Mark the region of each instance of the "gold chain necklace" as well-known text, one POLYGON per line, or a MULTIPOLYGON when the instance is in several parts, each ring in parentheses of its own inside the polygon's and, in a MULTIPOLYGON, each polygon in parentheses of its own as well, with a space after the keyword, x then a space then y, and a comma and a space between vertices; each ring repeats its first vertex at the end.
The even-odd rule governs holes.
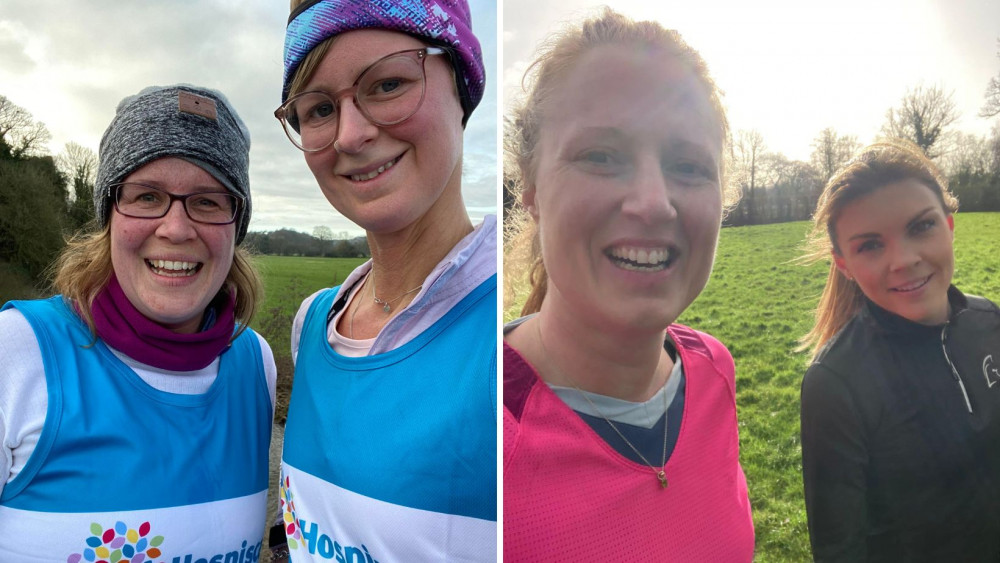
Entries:
MULTIPOLYGON (((667 450, 668 428, 668 407, 666 390, 662 390, 664 398, 664 429, 662 458, 659 470, 648 461, 643 455, 625 436, 617 427, 597 406, 577 384, 574 379, 551 362, 552 367, 561 375, 572 384, 574 388, 587 402, 591 407, 619 436, 655 474, 662 488, 667 488, 668 482, 665 473, 665 469, 667 450)), ((551 358, 552 356, 548 351, 541 337, 540 328, 536 325, 539 342, 546 356, 551 358)))
POLYGON ((375 303, 383 306, 383 311, 387 313, 391 312, 391 306, 390 304, 400 299, 409 294, 419 290, 422 288, 422 284, 412 289, 407 291, 393 299, 387 300, 382 300, 376 296, 375 284, 374 263, 371 270, 372 290, 372 297, 375 303))

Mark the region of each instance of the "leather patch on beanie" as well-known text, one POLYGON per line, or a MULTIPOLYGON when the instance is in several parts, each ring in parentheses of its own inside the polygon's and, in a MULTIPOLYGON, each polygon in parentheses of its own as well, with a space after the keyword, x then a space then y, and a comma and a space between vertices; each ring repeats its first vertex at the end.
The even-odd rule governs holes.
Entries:
POLYGON ((178 92, 178 103, 179 111, 208 118, 212 120, 217 120, 217 110, 215 100, 189 92, 182 90, 178 92))

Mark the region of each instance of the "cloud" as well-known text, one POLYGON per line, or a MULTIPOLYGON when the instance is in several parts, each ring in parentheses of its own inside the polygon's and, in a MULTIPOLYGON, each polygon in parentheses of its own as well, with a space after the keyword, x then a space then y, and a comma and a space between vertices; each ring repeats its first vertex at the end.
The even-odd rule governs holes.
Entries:
POLYGON ((19 73, 26 73, 31 71, 36 64, 28 54, 26 49, 28 36, 27 32, 19 22, 5 21, 0 18, 0 60, 4 61, 3 65, 8 72, 19 73))
MULTIPOLYGON (((190 83, 218 89, 228 97, 251 131, 251 187, 254 199, 253 230, 273 230, 284 227, 310 232, 315 225, 328 225, 335 231, 361 232, 327 204, 298 151, 288 142, 272 112, 280 103, 284 31, 288 15, 287 2, 268 0, 218 0, 193 2, 170 0, 131 2, 104 0, 60 3, 57 9, 41 9, 35 0, 5 0, 0 19, 0 92, 44 122, 54 136, 49 150, 56 155, 68 141, 75 142, 95 150, 121 99, 151 85, 190 83)), ((474 26, 483 46, 488 73, 487 94, 466 130, 464 190, 466 201, 496 205, 496 87, 496 3, 490 1, 472 0, 474 26)))

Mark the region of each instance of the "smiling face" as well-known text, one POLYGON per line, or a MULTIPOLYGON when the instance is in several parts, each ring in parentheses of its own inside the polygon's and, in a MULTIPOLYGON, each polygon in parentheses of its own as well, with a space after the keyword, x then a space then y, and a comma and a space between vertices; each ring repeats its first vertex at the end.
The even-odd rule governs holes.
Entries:
POLYGON ((834 224, 839 252, 834 251, 834 260, 839 270, 846 276, 854 279, 866 297, 885 310, 915 322, 928 325, 944 324, 949 315, 947 293, 954 272, 953 235, 953 217, 946 213, 939 199, 929 187, 914 179, 908 179, 884 186, 845 205, 834 224))
POLYGON ((674 321, 705 287, 711 270, 721 221, 720 167, 722 162, 720 127, 704 88, 691 71, 667 52, 606 45, 584 53, 543 105, 544 116, 532 174, 524 194, 524 204, 538 224, 543 260, 550 280, 545 307, 567 306, 604 325, 661 330, 674 321))
MULTIPOLYGON (((341 98, 336 148, 332 145, 318 152, 305 154, 305 159, 329 202, 341 213, 371 233, 392 233, 419 222, 432 225, 454 211, 463 209, 461 196, 462 112, 447 56, 431 56, 425 61, 426 91, 422 104, 413 116, 397 125, 378 127, 366 119, 350 97, 341 98)), ((399 51, 425 47, 419 40, 401 33, 375 29, 349 31, 337 37, 303 90, 310 91, 338 92, 352 85, 360 74, 374 62, 387 55, 399 51)))
MULTIPOLYGON (((146 317, 177 332, 192 333, 197 331, 206 308, 222 287, 232 265, 235 245, 235 224, 210 225, 193 222, 187 215, 182 204, 175 200, 164 217, 156 219, 126 217, 113 210, 110 219, 111 255, 113 269, 127 298, 146 317)), ((226 192, 226 188, 202 168, 179 158, 161 158, 145 165, 128 175, 123 181, 142 183, 178 195, 199 192, 226 192)))

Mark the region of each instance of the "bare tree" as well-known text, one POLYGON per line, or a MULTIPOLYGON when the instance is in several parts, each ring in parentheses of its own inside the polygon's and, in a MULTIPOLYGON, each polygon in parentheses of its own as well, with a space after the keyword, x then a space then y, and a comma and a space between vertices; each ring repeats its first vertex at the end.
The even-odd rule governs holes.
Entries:
POLYGON ((941 157, 939 163, 946 174, 950 177, 961 174, 974 175, 988 174, 992 163, 992 147, 988 138, 960 132, 956 134, 949 153, 941 157))
POLYGON ((56 159, 56 163, 61 173, 72 182, 78 181, 92 186, 96 179, 96 175, 98 160, 97 154, 91 149, 70 141, 65 146, 64 150, 56 159))
MULTIPOLYGON (((984 105, 980 111, 979 116, 986 118, 990 118, 995 116, 1000 115, 1000 73, 998 75, 991 78, 986 88, 984 105)), ((998 57, 1000 57, 1000 39, 998 39, 998 57)))
POLYGON ((755 219, 755 204, 756 190, 759 186, 758 177, 761 171, 761 159, 765 152, 766 146, 762 136, 757 130, 739 130, 734 145, 734 156, 736 168, 736 180, 741 185, 743 192, 746 196, 746 205, 751 222, 755 219))
POLYGON ((776 152, 766 152, 758 157, 757 186, 765 189, 769 189, 781 183, 787 168, 791 162, 784 154, 776 152))
POLYGON ((782 218, 785 196, 782 186, 782 180, 791 161, 785 155, 775 152, 765 152, 757 157, 757 166, 756 183, 758 190, 755 202, 755 211, 759 222, 764 223, 774 222, 782 218))
POLYGON ((760 157, 761 171, 759 175, 760 187, 764 188, 763 198, 758 201, 758 214, 764 222, 784 221, 806 219, 814 207, 818 196, 817 181, 817 172, 814 166, 808 163, 790 159, 783 154, 769 151, 760 157))
POLYGON ((69 182, 74 197, 68 208, 71 229, 75 230, 81 228, 94 217, 93 200, 93 192, 98 162, 97 154, 93 150, 73 142, 66 144, 63 153, 56 157, 56 164, 60 172, 69 182))
POLYGON ((0 158, 13 158, 18 159, 42 153, 46 151, 46 145, 52 136, 41 122, 36 122, 28 111, 15 104, 4 96, 0 94, 0 158))
POLYGON ((1000 176, 1000 122, 994 123, 989 140, 989 147, 991 155, 990 169, 990 173, 996 176, 1000 176))
POLYGON ((315 226, 312 233, 312 236, 317 239, 324 241, 329 241, 333 240, 333 233, 331 228, 327 226, 315 226))
POLYGON ((890 108, 886 114, 886 121, 882 129, 883 134, 890 136, 909 140, 917 145, 931 158, 939 157, 944 151, 939 143, 945 134, 948 127, 958 120, 959 114, 955 106, 952 93, 946 94, 940 86, 925 88, 921 85, 912 90, 908 90, 896 108, 890 108))
POLYGON ((813 164, 801 161, 792 161, 786 170, 783 179, 789 192, 792 203, 792 215, 794 219, 808 219, 816 206, 823 184, 818 182, 818 171, 813 164))
POLYGON ((840 168, 862 147, 855 136, 839 135, 833 128, 829 127, 821 131, 811 144, 813 150, 810 157, 810 162, 818 172, 820 183, 824 185, 836 172, 840 168))

